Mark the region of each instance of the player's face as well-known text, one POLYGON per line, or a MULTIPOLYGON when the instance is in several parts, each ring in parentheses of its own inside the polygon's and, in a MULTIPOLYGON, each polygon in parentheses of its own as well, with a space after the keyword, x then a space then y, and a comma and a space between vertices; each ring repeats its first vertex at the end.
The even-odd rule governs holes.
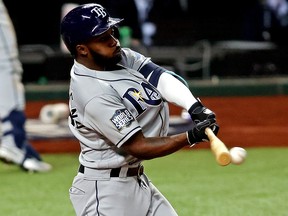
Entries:
POLYGON ((87 46, 92 57, 95 63, 101 65, 110 65, 117 64, 121 59, 121 49, 120 44, 118 39, 114 37, 114 29, 112 28, 107 31, 99 36, 92 39, 87 45, 87 46))

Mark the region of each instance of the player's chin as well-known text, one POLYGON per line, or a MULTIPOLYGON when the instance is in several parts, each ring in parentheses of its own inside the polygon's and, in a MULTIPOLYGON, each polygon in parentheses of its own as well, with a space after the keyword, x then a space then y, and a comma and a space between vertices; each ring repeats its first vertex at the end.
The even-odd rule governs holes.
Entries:
POLYGON ((122 59, 121 51, 120 53, 114 54, 113 57, 108 60, 108 63, 113 65, 119 63, 122 59))
POLYGON ((117 46, 114 52, 113 53, 114 57, 115 56, 121 55, 122 50, 120 46, 117 46))
POLYGON ((116 47, 118 48, 114 51, 113 55, 113 59, 118 60, 120 61, 122 57, 121 53, 122 55, 122 49, 120 47, 116 47))

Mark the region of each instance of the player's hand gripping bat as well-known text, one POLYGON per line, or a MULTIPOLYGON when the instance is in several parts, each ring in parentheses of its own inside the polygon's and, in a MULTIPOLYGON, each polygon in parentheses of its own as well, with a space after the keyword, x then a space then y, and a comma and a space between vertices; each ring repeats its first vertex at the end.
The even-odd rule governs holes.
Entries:
POLYGON ((229 151, 226 146, 213 132, 208 126, 205 130, 205 132, 209 139, 210 143, 211 150, 215 156, 216 158, 217 163, 220 165, 225 166, 231 163, 231 157, 229 151))

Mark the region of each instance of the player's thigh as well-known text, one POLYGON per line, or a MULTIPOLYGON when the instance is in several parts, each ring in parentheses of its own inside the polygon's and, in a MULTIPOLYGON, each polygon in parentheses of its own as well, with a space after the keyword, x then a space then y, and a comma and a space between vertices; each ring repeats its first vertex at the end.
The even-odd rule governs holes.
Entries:
POLYGON ((152 194, 152 199, 149 214, 146 216, 164 216, 162 215, 169 216, 178 216, 178 215, 175 210, 170 203, 158 189, 150 182, 150 186, 152 194))
POLYGON ((136 177, 118 178, 111 178, 104 180, 97 180, 93 179, 85 178, 80 174, 74 178, 73 184, 69 191, 70 195, 70 199, 77 214, 77 216, 82 215, 98 215, 121 216, 146 216, 149 210, 150 203, 151 199, 151 195, 149 187, 144 187, 139 184, 136 177))
POLYGON ((116 216, 147 216, 151 202, 151 193, 150 188, 142 184, 139 184, 137 177, 128 177, 126 178, 111 178, 108 184, 105 182, 99 182, 100 190, 101 190, 100 195, 101 199, 99 204, 108 203, 105 207, 101 208, 107 215, 116 216))

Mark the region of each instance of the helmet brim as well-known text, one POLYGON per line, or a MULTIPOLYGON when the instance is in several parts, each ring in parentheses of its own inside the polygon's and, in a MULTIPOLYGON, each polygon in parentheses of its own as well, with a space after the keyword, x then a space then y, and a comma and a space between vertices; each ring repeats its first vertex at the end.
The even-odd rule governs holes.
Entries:
POLYGON ((110 24, 107 24, 111 27, 116 25, 123 21, 125 19, 115 18, 111 18, 110 16, 108 23, 110 24))
POLYGON ((100 35, 104 33, 110 29, 111 27, 116 26, 122 21, 125 19, 115 18, 111 18, 109 17, 108 23, 106 23, 101 29, 101 26, 95 26, 93 30, 97 28, 97 32, 93 33, 95 34, 92 33, 92 36, 95 37, 100 35))

